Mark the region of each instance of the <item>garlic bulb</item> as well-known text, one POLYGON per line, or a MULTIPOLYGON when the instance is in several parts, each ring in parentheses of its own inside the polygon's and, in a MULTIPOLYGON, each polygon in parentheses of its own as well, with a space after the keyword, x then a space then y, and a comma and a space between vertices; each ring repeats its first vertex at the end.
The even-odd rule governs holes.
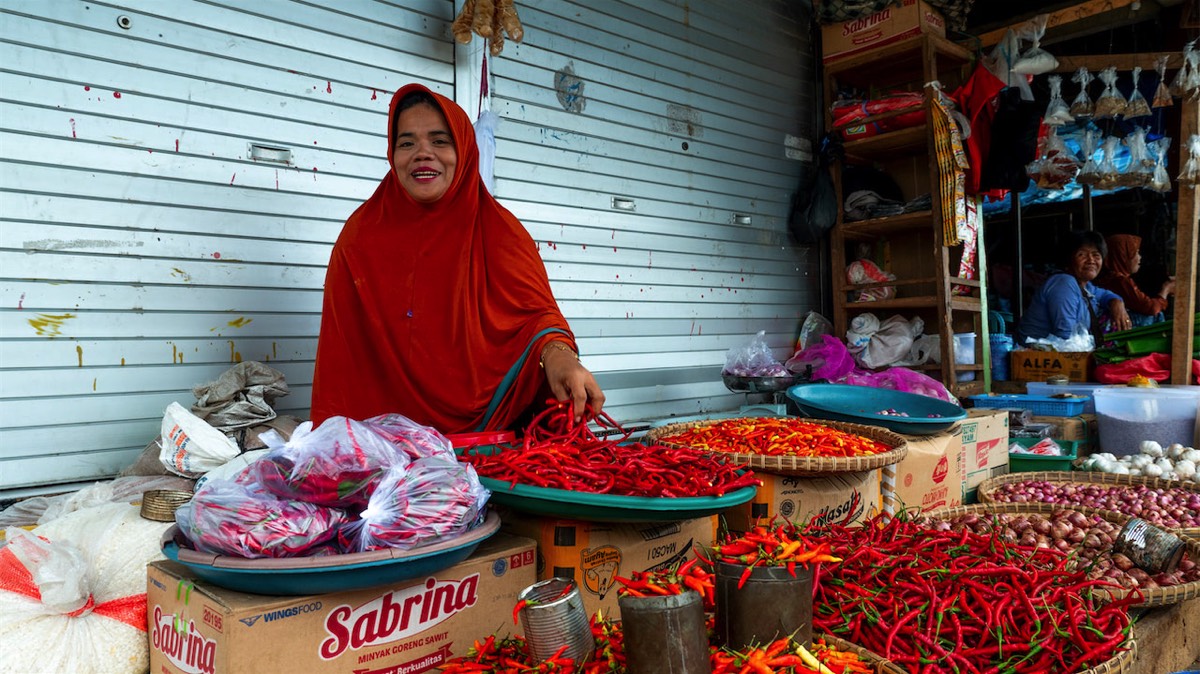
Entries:
POLYGON ((1164 448, 1156 441, 1149 440, 1141 442, 1139 447, 1140 453, 1147 456, 1156 458, 1164 456, 1164 448))

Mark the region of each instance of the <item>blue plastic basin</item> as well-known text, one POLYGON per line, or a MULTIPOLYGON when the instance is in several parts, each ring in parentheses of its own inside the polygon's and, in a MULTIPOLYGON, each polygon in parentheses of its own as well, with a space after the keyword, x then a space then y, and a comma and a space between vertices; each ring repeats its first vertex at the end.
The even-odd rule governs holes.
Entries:
POLYGON ((812 418, 836 420, 883 427, 901 434, 916 435, 933 434, 949 428, 967 417, 966 411, 958 405, 927 396, 888 389, 842 384, 801 384, 790 388, 787 393, 803 413, 812 418), (907 417, 879 413, 888 409, 906 413, 907 417))

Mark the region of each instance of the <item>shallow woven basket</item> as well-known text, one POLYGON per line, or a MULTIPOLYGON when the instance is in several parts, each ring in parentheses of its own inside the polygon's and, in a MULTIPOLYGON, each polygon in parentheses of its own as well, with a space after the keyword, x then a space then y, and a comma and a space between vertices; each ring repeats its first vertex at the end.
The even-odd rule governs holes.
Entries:
MULTIPOLYGON (((1123 526, 1131 517, 1116 512, 1084 507, 1070 507, 1059 505, 1040 503, 1008 503, 992 502, 981 504, 943 508, 921 514, 925 517, 947 520, 965 514, 999 513, 1012 514, 1039 514, 1048 516, 1056 510, 1074 510, 1089 515, 1099 516, 1116 525, 1123 526)), ((1143 600, 1133 606, 1150 607, 1172 605, 1200 596, 1200 581, 1193 581, 1170 587, 1142 591, 1143 600)), ((1200 541, 1187 537, 1183 538, 1187 555, 1194 561, 1200 563, 1200 541)), ((1113 598, 1121 598, 1130 593, 1110 591, 1113 598)))
MULTIPOLYGON (((868 456, 848 457, 767 456, 751 453, 737 453, 711 452, 715 455, 727 457, 731 463, 749 467, 755 471, 784 475, 814 475, 828 473, 855 472, 867 471, 898 463, 905 458, 908 452, 908 445, 905 437, 884 428, 846 422, 810 419, 806 418, 802 421, 869 438, 889 447, 889 451, 868 456)), ((669 436, 689 429, 717 424, 731 419, 710 420, 683 422, 666 425, 647 431, 644 442, 657 443, 675 447, 689 446, 663 440, 669 436)))
POLYGON ((175 522, 175 511, 181 506, 192 498, 194 492, 179 490, 151 490, 143 493, 140 511, 140 516, 145 519, 162 522, 175 522))
MULTIPOLYGON (((1151 488, 1162 489, 1173 488, 1187 491, 1200 492, 1200 485, 1195 483, 1141 476, 1122 475, 1091 471, 1044 471, 1011 473, 987 479, 978 487, 978 498, 981 503, 995 503, 992 492, 1001 485, 1027 481, 1045 481, 1058 483, 1095 484, 1132 486, 1143 485, 1151 488)), ((1167 530, 1195 538, 1200 537, 1200 527, 1159 527, 1167 530)), ((1076 509, 1089 510, 1086 506, 1070 506, 1076 509)))
POLYGON ((879 655, 858 645, 830 634, 817 633, 814 638, 823 638, 827 644, 839 650, 853 652, 865 663, 872 667, 873 671, 877 674, 906 674, 906 670, 902 667, 879 655))

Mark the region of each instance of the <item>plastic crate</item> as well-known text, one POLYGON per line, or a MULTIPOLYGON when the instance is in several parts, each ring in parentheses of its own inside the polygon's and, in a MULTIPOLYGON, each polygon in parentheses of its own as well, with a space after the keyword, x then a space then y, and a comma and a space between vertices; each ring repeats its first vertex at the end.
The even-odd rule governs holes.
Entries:
MULTIPOLYGON (((1029 454, 1009 453, 1009 472, 1069 471, 1073 470, 1073 463, 1077 457, 1078 448, 1082 441, 1068 440, 1054 440, 1067 454, 1060 456, 1052 456, 1029 454)), ((1042 439, 1030 438, 1010 438, 1008 443, 1020 445, 1027 448, 1037 444, 1042 439)))
POLYGON ((1055 416, 1070 417, 1082 414, 1086 405, 1090 401, 1090 397, 1058 398, 1020 394, 992 394, 968 396, 974 407, 987 408, 1017 408, 1030 410, 1034 415, 1043 416, 1055 416))

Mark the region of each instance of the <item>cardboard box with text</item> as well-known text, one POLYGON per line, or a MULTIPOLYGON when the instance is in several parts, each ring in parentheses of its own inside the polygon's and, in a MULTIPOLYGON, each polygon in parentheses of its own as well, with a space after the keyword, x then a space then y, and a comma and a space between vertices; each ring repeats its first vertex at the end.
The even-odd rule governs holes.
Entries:
POLYGON ((1009 420, 1008 413, 1003 410, 980 408, 972 408, 968 411, 968 418, 959 424, 956 431, 960 438, 963 453, 964 473, 964 503, 973 503, 978 486, 986 479, 1008 473, 1008 452, 1009 420))
POLYGON ((894 480, 885 479, 883 483, 883 496, 885 505, 890 505, 894 513, 904 509, 924 511, 962 505, 964 486, 963 472, 964 468, 962 439, 952 427, 945 432, 921 436, 906 436, 908 447, 907 457, 894 466, 884 468, 883 473, 894 475, 894 480))
POLYGON ((755 472, 764 483, 750 502, 728 509, 725 513, 728 529, 736 531, 747 531, 761 518, 782 517, 799 524, 817 523, 854 524, 878 512, 881 505, 881 475, 879 470, 851 473, 839 473, 826 476, 786 476, 755 472))
POLYGON ((923 0, 904 0, 900 6, 889 6, 879 12, 849 21, 832 24, 822 28, 822 57, 824 63, 831 63, 897 43, 924 33, 945 37, 945 21, 941 14, 923 0))

